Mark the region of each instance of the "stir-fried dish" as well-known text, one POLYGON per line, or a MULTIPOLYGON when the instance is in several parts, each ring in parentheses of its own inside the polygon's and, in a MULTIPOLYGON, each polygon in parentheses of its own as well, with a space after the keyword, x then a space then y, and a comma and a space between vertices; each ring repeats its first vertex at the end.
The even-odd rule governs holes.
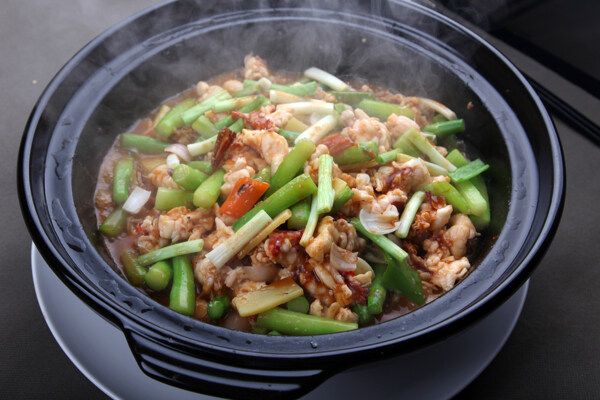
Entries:
POLYGON ((465 122, 446 106, 426 98, 405 96, 376 85, 358 81, 347 82, 313 66, 300 75, 272 72, 261 57, 249 55, 244 58, 244 68, 212 79, 165 102, 151 115, 135 124, 130 131, 119 136, 102 164, 95 195, 98 224, 108 251, 129 282, 174 311, 212 324, 262 334, 309 335, 339 332, 389 320, 431 301, 454 287, 471 269, 469 258, 480 232, 490 221, 489 201, 482 174, 489 166, 461 152, 460 133, 465 130, 465 122))

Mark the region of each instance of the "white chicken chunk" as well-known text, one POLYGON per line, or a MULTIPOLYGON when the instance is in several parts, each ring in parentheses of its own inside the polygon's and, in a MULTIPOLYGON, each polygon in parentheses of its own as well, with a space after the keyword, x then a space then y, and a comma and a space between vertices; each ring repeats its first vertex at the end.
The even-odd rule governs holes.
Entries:
POLYGON ((172 209, 165 214, 159 216, 158 221, 158 227, 161 238, 170 240, 173 243, 188 239, 193 236, 196 238, 200 238, 202 234, 206 233, 212 229, 214 224, 214 216, 211 209, 207 209, 199 208, 192 211, 184 207, 178 207, 172 209))
POLYGON ((341 134, 347 136, 355 142, 372 141, 377 143, 381 152, 387 151, 390 147, 390 142, 391 138, 388 130, 385 125, 376 118, 369 117, 365 112, 360 109, 355 109, 352 117, 352 111, 349 110, 343 111, 341 116, 342 122, 346 125, 341 134))
POLYGON ((165 164, 161 164, 154 169, 149 175, 153 185, 160 187, 163 187, 177 189, 182 189, 173 179, 169 172, 169 167, 165 164))
POLYGON ((268 77, 270 74, 266 61, 260 57, 250 54, 245 56, 244 61, 244 67, 243 74, 245 79, 250 80, 258 80, 263 77, 268 77))
POLYGON ((395 114, 391 114, 388 118, 385 124, 386 127, 389 131, 392 143, 401 136, 407 131, 411 128, 415 128, 420 131, 420 126, 412 119, 405 116, 399 116, 395 114))
POLYGON ((226 172, 223 185, 221 187, 221 195, 225 198, 229 195, 236 183, 240 178, 245 177, 249 178, 255 175, 256 171, 249 165, 245 157, 234 157, 234 159, 228 160, 222 165, 226 172))
POLYGON ((477 232, 469 217, 463 214, 457 214, 450 219, 451 227, 445 232, 443 236, 446 242, 451 244, 450 249, 454 257, 457 258, 463 257, 466 253, 466 247, 467 241, 474 238, 477 234, 477 232))
POLYGON ((252 130, 244 129, 239 138, 240 142, 258 152, 266 162, 270 165, 272 174, 275 172, 289 152, 289 147, 287 142, 283 136, 269 130, 252 130))

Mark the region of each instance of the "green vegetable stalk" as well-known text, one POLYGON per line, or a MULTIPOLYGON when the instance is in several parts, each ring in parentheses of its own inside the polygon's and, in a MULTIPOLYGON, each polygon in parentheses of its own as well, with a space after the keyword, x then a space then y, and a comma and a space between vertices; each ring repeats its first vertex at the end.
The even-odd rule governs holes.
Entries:
POLYGON ((146 266, 181 255, 185 255, 200 252, 203 247, 203 239, 197 239, 190 241, 182 242, 170 245, 150 252, 140 256, 137 261, 142 266, 146 266))
POLYGON ((275 330, 282 334, 300 336, 326 334, 342 332, 357 329, 359 324, 339 321, 332 319, 305 314, 277 307, 259 314, 257 320, 257 325, 265 328, 269 330, 275 330))
POLYGON ((154 207, 156 210, 165 211, 171 210, 173 208, 184 206, 192 209, 193 201, 193 193, 182 190, 163 187, 158 187, 154 207))
POLYGON ((101 233, 107 236, 112 237, 116 237, 124 231, 126 226, 127 220, 127 213, 120 207, 116 207, 113 211, 105 220, 99 229, 101 233))
POLYGON ((328 212, 332 209, 334 198, 334 192, 332 186, 332 181, 333 159, 329 154, 324 154, 319 157, 317 203, 317 214, 323 214, 328 212))
POLYGON ((134 149, 142 153, 151 154, 159 154, 164 152, 165 148, 171 144, 169 143, 163 142, 147 136, 129 133, 123 133, 121 136, 121 147, 127 149, 134 149))
POLYGON ((207 309, 207 313, 208 317, 212 320, 218 320, 222 318, 230 307, 230 300, 227 295, 223 295, 215 298, 209 302, 207 309))
POLYGON ((170 294, 170 299, 169 308, 179 313, 190 316, 194 316, 195 306, 195 287, 193 270, 190 262, 187 256, 178 256, 173 259, 173 282, 170 294))
POLYGON ((437 136, 442 137, 453 134, 461 132, 465 130, 465 124, 463 119, 456 119, 453 120, 438 122, 428 125, 423 128, 424 132, 435 134, 437 136))
POLYGON ((399 116, 405 116, 409 118, 414 119, 414 113, 412 109, 408 107, 396 104, 366 99, 364 99, 359 103, 357 107, 364 111, 364 112, 370 116, 379 118, 382 121, 386 121, 391 114, 395 114, 399 116))
POLYGON ((129 186, 134 167, 134 161, 130 159, 120 159, 117 163, 114 169, 113 186, 113 199, 116 204, 121 205, 126 201, 129 195, 129 186))
POLYGON ((269 188, 265 194, 265 197, 270 196, 295 177, 303 168, 304 164, 315 150, 316 146, 312 141, 305 140, 299 142, 287 155, 271 179, 269 188))
POLYGON ((180 186, 189 191, 195 191, 198 187, 203 182, 207 179, 207 175, 195 169, 188 165, 184 164, 179 164, 173 171, 172 177, 175 182, 180 186))
POLYGON ((308 221, 309 216, 310 212, 310 204, 306 199, 297 203, 291 207, 292 216, 287 220, 287 226, 289 229, 296 230, 304 229, 308 221))
POLYGON ((371 282, 371 286, 369 288, 367 302, 367 309, 370 315, 377 315, 383 312, 383 306, 386 298, 387 292, 385 288, 382 283, 384 274, 386 270, 386 266, 379 265, 375 267, 375 275, 371 282))
POLYGON ((220 169, 216 171, 197 187, 193 195, 193 202, 196 207, 201 207, 207 209, 213 206, 216 202, 220 194, 220 189, 224 182, 225 169, 220 169))
POLYGON ((305 198, 316 192, 317 188, 309 175, 302 174, 287 183, 264 201, 258 204, 232 225, 236 231, 240 228, 256 215, 260 210, 264 210, 272 218, 276 216, 283 211, 305 198))
POLYGON ((385 252, 386 252, 399 262, 403 262, 409 256, 406 252, 396 244, 385 236, 378 234, 374 234, 368 231, 362 224, 358 218, 352 218, 350 221, 357 231, 358 231, 380 247, 385 252))
POLYGON ((132 285, 136 286, 140 286, 143 284, 145 276, 147 272, 137 261, 135 252, 131 251, 125 251, 120 258, 121 263, 123 266, 123 270, 128 280, 132 285))
POLYGON ((182 113, 187 110, 194 106, 196 100, 192 98, 183 101, 178 104, 169 111, 166 116, 162 118, 160 122, 157 124, 155 129, 158 135, 166 139, 170 137, 175 129, 177 129, 184 125, 184 121, 182 118, 182 113))
POLYGON ((388 264, 388 266, 385 271, 382 281, 383 286, 389 290, 393 290, 398 292, 411 301, 418 305, 421 305, 425 303, 425 296, 423 292, 422 283, 417 271, 408 266, 405 261, 399 261, 388 254, 384 251, 384 256, 388 264))
POLYGON ((155 291, 162 291, 167 287, 171 280, 173 273, 172 267, 168 261, 159 261, 151 267, 149 269, 145 275, 144 279, 147 286, 151 289, 155 291))

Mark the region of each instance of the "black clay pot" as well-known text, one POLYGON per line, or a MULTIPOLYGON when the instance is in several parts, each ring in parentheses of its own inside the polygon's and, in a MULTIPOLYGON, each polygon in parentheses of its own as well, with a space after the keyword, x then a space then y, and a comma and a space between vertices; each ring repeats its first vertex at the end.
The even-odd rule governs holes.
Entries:
POLYGON ((271 1, 235 1, 169 2, 132 17, 92 41, 61 70, 42 95, 31 116, 22 140, 18 170, 19 192, 23 214, 36 246, 54 271, 71 290, 124 333, 141 368, 152 377, 183 388, 228 397, 260 398, 298 396, 307 392, 341 369, 377 358, 409 351, 447 336, 491 312, 525 281, 544 253, 558 224, 564 195, 564 172, 560 145, 549 116, 524 78, 501 54, 462 26, 417 4, 397 2, 314 2, 309 10, 303 2, 271 1), (276 337, 231 331, 185 317, 159 305, 128 284, 116 271, 97 236, 93 207, 93 193, 100 162, 116 136, 166 98, 205 78, 239 67, 244 55, 251 51, 267 59, 273 69, 300 71, 314 65, 344 77, 357 77, 386 85, 400 92, 434 98, 448 105, 466 120, 465 142, 492 166, 487 174, 493 221, 483 236, 473 271, 459 285, 433 302, 396 320, 351 332, 313 337, 276 337))

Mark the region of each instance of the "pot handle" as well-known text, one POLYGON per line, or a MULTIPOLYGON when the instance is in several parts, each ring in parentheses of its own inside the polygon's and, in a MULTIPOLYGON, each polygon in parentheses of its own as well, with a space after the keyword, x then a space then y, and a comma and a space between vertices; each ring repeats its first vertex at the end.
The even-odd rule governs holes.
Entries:
POLYGON ((234 353, 225 358, 221 355, 217 358, 213 352, 194 349, 194 354, 189 353, 172 343, 168 345, 132 329, 124 328, 123 330, 133 354, 141 370, 147 375, 162 382, 188 390, 209 395, 236 399, 260 399, 297 398, 309 392, 325 381, 333 373, 320 369, 293 370, 280 368, 269 369, 255 368, 251 365, 240 366, 234 353))

